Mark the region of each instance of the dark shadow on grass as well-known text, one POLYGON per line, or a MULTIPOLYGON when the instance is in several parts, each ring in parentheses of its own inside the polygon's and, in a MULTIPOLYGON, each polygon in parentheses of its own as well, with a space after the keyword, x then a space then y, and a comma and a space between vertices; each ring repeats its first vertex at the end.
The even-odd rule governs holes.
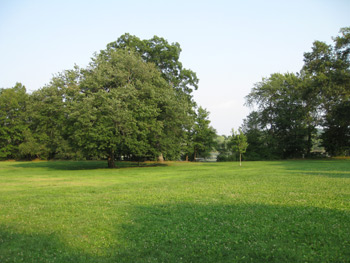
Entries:
POLYGON ((131 207, 128 212, 130 221, 113 230, 117 243, 122 244, 117 247, 111 244, 105 247, 100 255, 96 255, 77 251, 60 241, 58 235, 35 235, 22 234, 0 227, 0 262, 15 262, 19 255, 24 258, 23 262, 172 262, 348 262, 350 255, 350 212, 310 207, 284 207, 254 204, 238 205, 206 205, 191 203, 177 203, 160 205, 131 207))
MULTIPOLYGON (((55 170, 84 170, 105 169, 109 169, 107 166, 107 161, 41 161, 37 162, 16 162, 13 166, 17 167, 26 168, 43 168, 55 170)), ((167 164, 161 163, 146 163, 140 162, 142 163, 134 162, 116 162, 116 169, 122 168, 143 167, 148 167, 167 166, 167 164)))
POLYGON ((290 160, 292 161, 287 161, 272 163, 274 165, 283 166, 285 169, 294 173, 304 174, 316 176, 323 176, 333 178, 350 178, 350 160, 290 160))
POLYGON ((20 233, 0 225, 0 262, 4 263, 11 262, 32 262, 41 263, 51 262, 55 263, 62 262, 69 262, 73 263, 78 262, 98 262, 90 256, 82 253, 66 246, 63 242, 61 242, 55 234, 48 235, 42 234, 26 234, 20 233))
POLYGON ((135 223, 123 226, 123 237, 128 241, 128 245, 120 255, 127 262, 136 262, 141 258, 146 262, 282 262, 344 262, 350 259, 350 213, 346 212, 308 207, 283 207, 263 205, 222 205, 213 206, 190 204, 172 204, 147 207, 138 207, 131 213, 135 223))

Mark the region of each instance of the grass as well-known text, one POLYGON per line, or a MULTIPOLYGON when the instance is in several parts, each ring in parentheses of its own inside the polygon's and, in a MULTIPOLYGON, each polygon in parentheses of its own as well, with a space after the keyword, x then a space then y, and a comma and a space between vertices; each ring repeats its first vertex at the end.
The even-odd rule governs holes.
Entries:
POLYGON ((323 161, 248 162, 239 167, 237 163, 170 163, 162 166, 130 167, 131 163, 123 163, 123 169, 105 169, 106 162, 0 162, 0 262, 292 262, 350 262, 350 160, 345 160, 323 161))

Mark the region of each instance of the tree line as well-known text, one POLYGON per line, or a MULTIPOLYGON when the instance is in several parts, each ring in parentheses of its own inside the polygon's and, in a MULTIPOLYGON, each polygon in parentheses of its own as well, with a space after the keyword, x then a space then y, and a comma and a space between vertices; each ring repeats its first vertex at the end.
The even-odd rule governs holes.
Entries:
POLYGON ((323 146, 328 156, 350 155, 350 27, 340 29, 340 35, 333 38, 333 44, 329 45, 320 41, 315 41, 310 52, 304 53, 304 64, 299 73, 274 73, 256 84, 246 98, 247 105, 255 108, 244 121, 242 129, 248 140, 248 144, 246 158, 252 160, 311 157, 315 155, 314 146, 323 146))
POLYGON ((207 110, 197 106, 191 93, 198 88, 198 79, 194 71, 184 68, 179 59, 181 51, 179 43, 170 44, 164 39, 156 36, 148 40, 142 40, 135 36, 124 34, 116 41, 108 44, 106 48, 95 54, 87 68, 75 67, 71 70, 64 71, 54 76, 48 85, 30 94, 26 92, 25 86, 19 83, 12 88, 0 89, 0 159, 106 159, 110 168, 115 167, 115 160, 121 159, 137 161, 161 159, 174 160, 182 159, 193 160, 199 155, 206 156, 214 144, 216 132, 210 125, 207 110))
POLYGON ((246 104, 254 109, 246 118, 238 132, 233 130, 231 136, 217 136, 214 128, 210 126, 209 112, 196 104, 191 93, 198 88, 198 78, 192 70, 184 68, 179 59, 181 51, 180 45, 156 36, 148 40, 143 40, 129 34, 124 34, 116 41, 108 44, 106 48, 95 54, 86 68, 75 67, 55 75, 47 85, 28 95, 24 86, 18 82, 13 88, 0 89, 0 159, 108 159, 108 167, 115 168, 115 160, 194 160, 198 157, 208 157, 212 151, 219 151, 218 161, 231 161, 239 159, 254 160, 312 157, 315 153, 314 148, 321 145, 330 156, 350 154, 350 28, 341 28, 339 36, 333 38, 333 46, 320 41, 315 41, 310 52, 304 53, 304 64, 299 73, 274 73, 256 84, 246 98, 246 104))

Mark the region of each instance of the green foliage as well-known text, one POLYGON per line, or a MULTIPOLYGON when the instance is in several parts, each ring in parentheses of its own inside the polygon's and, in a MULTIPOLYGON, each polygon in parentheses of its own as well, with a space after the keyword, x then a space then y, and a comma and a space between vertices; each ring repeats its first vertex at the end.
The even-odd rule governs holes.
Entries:
POLYGON ((325 117, 324 127, 325 126, 322 136, 323 144, 329 153, 333 156, 349 156, 350 154, 350 107, 350 101, 340 103, 330 109, 325 117))
POLYGON ((348 104, 350 100, 350 61, 349 57, 350 43, 350 28, 342 28, 341 32, 342 36, 334 37, 334 47, 320 41, 315 41, 311 51, 304 54, 304 66, 299 74, 284 74, 276 73, 256 84, 247 98, 247 104, 251 106, 256 105, 257 109, 253 119, 249 117, 244 128, 248 138, 250 159, 279 158, 299 158, 305 156, 310 156, 317 133, 316 127, 322 126, 324 131, 322 135, 323 145, 328 153, 332 155, 344 154, 348 156, 350 142, 348 117, 349 113, 348 104), (256 121, 256 126, 248 127, 256 121))
MULTIPOLYGON (((256 84, 247 98, 247 102, 250 106, 256 104, 258 107, 258 111, 254 117, 258 123, 254 130, 256 131, 260 130, 262 133, 258 134, 268 140, 266 142, 270 149, 271 155, 276 155, 282 158, 287 158, 300 157, 308 152, 309 146, 308 142, 309 131, 315 131, 314 127, 308 122, 310 114, 305 106, 305 102, 302 97, 301 80, 297 75, 288 73, 284 74, 275 73, 268 78, 256 84)), ((257 140, 263 141, 258 136, 257 140)))
POLYGON ((0 89, 0 159, 7 159, 16 158, 18 154, 18 146, 22 143, 23 139, 23 133, 27 128, 27 124, 25 120, 25 114, 28 101, 28 96, 25 87, 21 83, 17 83, 13 88, 4 89, 0 89))
POLYGON ((215 137, 216 139, 216 130, 210 126, 209 113, 206 109, 199 107, 196 115, 195 122, 192 128, 189 133, 189 142, 187 146, 187 154, 190 158, 190 159, 195 161, 199 156, 203 158, 209 157, 211 151, 215 148, 216 144, 215 137))
POLYGON ((263 130, 260 125, 260 117, 258 112, 254 111, 247 116, 242 126, 242 130, 247 137, 248 144, 247 151, 245 155, 245 159, 253 161, 260 160, 269 160, 278 159, 278 153, 274 152, 276 142, 275 137, 271 136, 268 130, 263 130))
POLYGON ((77 263, 116 262, 347 262, 349 258, 350 206, 348 201, 350 189, 350 160, 334 161, 315 161, 247 162, 243 168, 235 167, 230 163, 173 163, 169 165, 143 168, 132 168, 133 162, 130 167, 111 170, 103 169, 105 163, 100 161, 88 162, 57 161, 51 162, 0 162, 0 262, 73 262, 77 263))
POLYGON ((231 144, 231 146, 233 150, 233 152, 237 152, 240 158, 240 164, 241 166, 242 153, 243 155, 246 151, 249 144, 248 143, 246 136, 240 128, 238 132, 237 132, 232 129, 231 144))
POLYGON ((115 50, 109 54, 109 59, 105 60, 105 56, 97 56, 92 63, 81 84, 85 92, 81 94, 71 104, 71 113, 68 117, 70 139, 77 147, 83 149, 85 153, 102 158, 109 157, 112 161, 117 156, 129 157, 135 160, 142 158, 149 158, 154 159, 164 148, 162 138, 167 135, 164 131, 170 131, 163 128, 170 123, 165 123, 168 118, 176 117, 177 112, 172 110, 176 101, 175 92, 165 81, 154 65, 143 61, 138 55, 132 52, 121 50, 115 50))
POLYGON ((237 160, 236 155, 235 153, 226 154, 222 153, 220 153, 217 157, 217 162, 230 162, 235 161, 237 160))
POLYGON ((179 159, 189 141, 188 133, 193 125, 195 116, 193 109, 195 105, 191 92, 198 87, 198 80, 195 73, 183 67, 179 59, 181 49, 178 43, 170 44, 164 39, 156 36, 149 40, 142 40, 127 34, 122 36, 115 42, 109 44, 106 49, 95 55, 87 68, 79 69, 76 65, 73 70, 67 70, 54 76, 48 85, 28 95, 21 84, 17 84, 15 88, 0 90, 0 158, 45 159, 108 159, 108 166, 113 168, 116 158, 132 160, 154 160, 161 154, 166 160, 179 159))
POLYGON ((350 28, 342 28, 340 31, 341 35, 334 38, 334 46, 328 45, 320 41, 316 41, 313 46, 312 51, 304 54, 305 60, 305 64, 303 68, 303 73, 308 83, 306 89, 309 97, 313 98, 314 104, 319 105, 316 110, 322 113, 322 117, 320 123, 324 128, 324 132, 322 138, 327 152, 332 155, 344 154, 349 155, 350 136, 349 135, 349 110, 348 105, 350 101, 350 60, 349 56, 350 44, 350 28))
MULTIPOLYGON (((58 148, 64 139, 63 136, 65 125, 66 112, 64 98, 65 90, 52 83, 51 84, 32 93, 30 97, 30 105, 28 106, 27 115, 28 121, 32 136, 29 141, 35 140, 34 144, 38 144, 42 147, 40 158, 45 159, 54 159, 56 156, 58 148)), ((38 152, 33 152, 33 155, 38 155, 38 152)))
POLYGON ((245 153, 248 146, 247 139, 247 138, 241 129, 237 132, 232 129, 232 131, 231 144, 234 152, 239 152, 237 153, 241 154, 245 153))
POLYGON ((198 89, 198 79, 195 73, 189 69, 183 68, 182 63, 179 61, 181 50, 179 43, 175 43, 169 44, 168 41, 163 38, 155 36, 151 39, 147 40, 142 40, 135 36, 128 34, 123 34, 118 40, 107 45, 107 49, 101 52, 101 55, 107 57, 116 50, 120 49, 131 50, 138 53, 144 61, 154 63, 158 69, 160 69, 163 78, 175 88, 187 94, 192 93, 193 89, 198 89))
POLYGON ((174 160, 179 159, 182 152, 186 152, 190 144, 190 131, 194 123, 195 115, 194 108, 197 104, 193 101, 191 93, 198 88, 198 79, 195 72, 189 69, 184 68, 180 60, 181 47, 178 43, 169 44, 166 39, 155 36, 148 40, 142 40, 135 36, 128 34, 124 34, 116 41, 108 44, 106 49, 100 52, 99 57, 108 61, 112 53, 118 50, 127 50, 138 54, 143 61, 154 64, 161 73, 162 78, 176 91, 176 98, 172 100, 172 104, 168 104, 162 111, 162 116, 166 121, 163 126, 164 132, 160 135, 162 143, 159 147, 163 156, 168 160, 172 159, 174 160))
POLYGON ((38 158, 47 159, 48 151, 48 150, 44 144, 39 144, 39 139, 35 138, 31 131, 28 129, 23 131, 23 137, 24 137, 23 141, 19 146, 19 156, 21 159, 25 159, 30 160, 38 158))
POLYGON ((221 136, 217 136, 216 141, 216 149, 219 153, 217 157, 217 161, 219 162, 234 161, 236 160, 236 154, 232 152, 231 137, 232 136, 227 136, 223 135, 221 136))

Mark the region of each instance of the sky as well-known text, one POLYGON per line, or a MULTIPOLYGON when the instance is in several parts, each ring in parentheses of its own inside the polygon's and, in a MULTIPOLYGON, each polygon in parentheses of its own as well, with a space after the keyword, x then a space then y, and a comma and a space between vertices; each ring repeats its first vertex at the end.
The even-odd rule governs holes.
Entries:
POLYGON ((299 72, 303 64, 303 53, 311 51, 312 44, 316 39, 332 45, 332 37, 337 36, 341 27, 350 27, 350 0, 296 0, 290 1, 254 0, 217 0, 213 1, 199 0, 180 0, 176 1, 156 0, 139 1, 135 0, 116 1, 98 0, 94 1, 84 0, 41 0, 0 0, 0 88, 11 88, 19 81, 26 86, 28 93, 47 85, 54 74, 73 68, 75 64, 81 67, 87 66, 93 54, 105 48, 107 44, 116 40, 125 32, 143 39, 150 39, 155 35, 165 38, 171 43, 178 42, 182 49, 180 60, 184 67, 195 71, 199 79, 199 88, 193 95, 196 103, 210 112, 211 125, 216 129, 218 134, 229 135, 232 128, 237 129, 252 109, 245 106, 245 98, 257 82, 274 73, 299 72))

